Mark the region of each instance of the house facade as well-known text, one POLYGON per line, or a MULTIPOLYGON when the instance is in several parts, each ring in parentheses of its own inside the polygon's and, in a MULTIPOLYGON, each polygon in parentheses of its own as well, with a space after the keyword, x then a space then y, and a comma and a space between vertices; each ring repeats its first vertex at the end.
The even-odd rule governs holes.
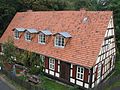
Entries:
POLYGON ((111 11, 91 11, 81 10, 79 11, 60 11, 28 12, 18 12, 13 19, 9 25, 7 29, 1 38, 0 41, 1 44, 8 40, 9 37, 12 37, 14 40, 14 45, 21 49, 33 52, 39 54, 42 59, 44 62, 44 71, 48 76, 53 77, 54 77, 59 80, 64 82, 78 85, 84 88, 92 88, 97 85, 109 75, 113 70, 115 66, 115 58, 116 54, 115 43, 115 37, 113 20, 113 16, 111 11))

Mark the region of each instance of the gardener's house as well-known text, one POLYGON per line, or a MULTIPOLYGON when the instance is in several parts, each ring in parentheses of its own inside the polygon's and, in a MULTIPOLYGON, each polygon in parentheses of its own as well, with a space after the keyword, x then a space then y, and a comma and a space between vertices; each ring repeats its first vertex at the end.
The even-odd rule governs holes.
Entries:
POLYGON ((13 19, 4 33, 0 40, 1 44, 8 40, 9 36, 14 38, 14 45, 18 47, 19 49, 26 50, 39 54, 44 62, 45 68, 44 67, 44 72, 49 76, 56 79, 64 82, 78 85, 85 88, 92 88, 103 80, 107 77, 109 73, 111 73, 115 66, 115 55, 116 57, 115 40, 114 30, 113 19, 113 15, 111 11, 91 11, 82 10, 78 11, 47 11, 31 12, 33 11, 25 12, 18 12, 13 19))

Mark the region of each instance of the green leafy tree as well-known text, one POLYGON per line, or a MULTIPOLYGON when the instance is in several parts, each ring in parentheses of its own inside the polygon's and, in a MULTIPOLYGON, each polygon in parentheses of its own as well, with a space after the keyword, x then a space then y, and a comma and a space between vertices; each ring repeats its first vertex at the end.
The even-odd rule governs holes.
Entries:
POLYGON ((4 0, 0 0, 0 37, 8 25, 10 21, 13 17, 15 15, 16 9, 10 5, 7 1, 4 0))
POLYGON ((28 52, 28 60, 27 65, 30 65, 28 66, 30 70, 30 73, 34 74, 38 74, 43 72, 43 65, 44 67, 42 59, 41 60, 40 55, 32 52, 28 52))
POLYGON ((74 6, 76 10, 78 10, 82 8, 84 8, 90 10, 96 10, 96 6, 97 2, 95 0, 91 1, 93 0, 77 0, 73 3, 75 3, 74 6))
POLYGON ((3 57, 3 62, 12 63, 20 63, 24 65, 25 67, 29 68, 30 71, 29 72, 33 74, 38 74, 43 72, 43 62, 41 58, 40 59, 40 55, 35 53, 24 50, 21 50, 14 46, 14 43, 12 39, 10 39, 12 38, 8 39, 8 41, 3 44, 3 54, 4 52, 3 57))
POLYGON ((16 48, 13 44, 13 40, 12 39, 8 39, 8 41, 3 44, 3 54, 4 52, 3 56, 5 61, 9 63, 13 63, 14 60, 16 55, 16 48))
POLYGON ((110 10, 112 10, 114 14, 113 13, 114 17, 114 21, 115 29, 116 39, 117 43, 118 51, 120 51, 120 0, 110 0, 110 2, 108 6, 107 4, 107 9, 110 10))

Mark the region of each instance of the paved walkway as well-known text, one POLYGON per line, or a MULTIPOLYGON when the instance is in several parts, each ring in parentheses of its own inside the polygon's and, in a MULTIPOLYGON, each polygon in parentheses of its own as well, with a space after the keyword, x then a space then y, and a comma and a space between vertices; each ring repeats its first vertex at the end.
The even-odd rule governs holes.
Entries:
POLYGON ((15 90, 15 87, 8 82, 1 76, 0 77, 0 90, 15 90))
POLYGON ((0 90, 14 90, 4 82, 1 80, 0 81, 0 90))
POLYGON ((120 90, 120 86, 112 88, 112 90, 120 90))

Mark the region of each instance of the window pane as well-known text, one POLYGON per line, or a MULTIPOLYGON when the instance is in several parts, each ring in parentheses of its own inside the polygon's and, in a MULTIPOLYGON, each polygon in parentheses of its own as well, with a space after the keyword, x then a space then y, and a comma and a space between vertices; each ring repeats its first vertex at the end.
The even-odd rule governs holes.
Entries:
POLYGON ((52 70, 54 70, 55 66, 55 60, 51 58, 49 58, 49 68, 52 70))
POLYGON ((81 68, 81 73, 83 73, 83 68, 81 68))
POLYGON ((50 63, 52 63, 52 60, 50 58, 50 63))
POLYGON ((53 65, 51 64, 50 63, 50 68, 53 69, 53 65))
POLYGON ((39 42, 41 43, 45 43, 45 35, 41 33, 39 35, 39 42))
POLYGON ((14 33, 15 34, 15 38, 19 38, 19 33, 16 29, 14 33))
POLYGON ((78 78, 80 78, 80 74, 78 72, 78 78))
POLYGON ((58 44, 58 38, 56 36, 55 43, 57 46, 58 44))
POLYGON ((55 40, 56 38, 55 42, 55 45, 58 46, 64 46, 64 37, 59 35, 60 36, 56 36, 55 40))
POLYGON ((84 70, 84 68, 78 66, 77 69, 77 79, 83 80, 84 70))
POLYGON ((78 68, 78 72, 80 72, 80 68, 78 68))
POLYGON ((26 32, 25 38, 27 39, 25 40, 31 40, 31 37, 29 32, 26 32))

